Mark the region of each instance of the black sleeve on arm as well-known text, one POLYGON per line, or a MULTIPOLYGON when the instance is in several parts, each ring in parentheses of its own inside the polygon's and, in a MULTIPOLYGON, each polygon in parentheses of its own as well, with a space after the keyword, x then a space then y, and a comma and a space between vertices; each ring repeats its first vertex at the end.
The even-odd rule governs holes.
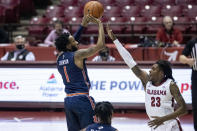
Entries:
POLYGON ((84 28, 81 24, 79 28, 75 33, 74 36, 75 40, 79 42, 81 34, 82 34, 84 28))
POLYGON ((197 41, 196 42, 197 39, 193 39, 189 41, 186 45, 182 52, 183 55, 188 56, 191 54, 192 48, 195 44, 197 41))

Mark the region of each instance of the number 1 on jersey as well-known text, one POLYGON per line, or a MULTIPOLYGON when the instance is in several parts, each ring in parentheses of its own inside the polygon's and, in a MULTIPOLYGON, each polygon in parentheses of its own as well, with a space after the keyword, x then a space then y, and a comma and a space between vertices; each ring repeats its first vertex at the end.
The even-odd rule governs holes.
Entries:
POLYGON ((67 82, 70 82, 69 77, 67 71, 66 66, 64 66, 64 73, 66 77, 67 82))

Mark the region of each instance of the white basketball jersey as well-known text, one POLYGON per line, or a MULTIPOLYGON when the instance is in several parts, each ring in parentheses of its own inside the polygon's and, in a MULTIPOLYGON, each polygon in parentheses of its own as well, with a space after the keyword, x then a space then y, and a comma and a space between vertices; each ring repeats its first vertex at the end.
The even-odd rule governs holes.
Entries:
POLYGON ((170 84, 172 80, 170 79, 168 79, 160 85, 159 86, 155 86, 149 81, 146 86, 145 101, 145 103, 146 111, 150 119, 152 120, 154 119, 150 116, 156 116, 161 117, 170 114, 174 112, 174 100, 172 94, 171 96, 170 88, 170 84))

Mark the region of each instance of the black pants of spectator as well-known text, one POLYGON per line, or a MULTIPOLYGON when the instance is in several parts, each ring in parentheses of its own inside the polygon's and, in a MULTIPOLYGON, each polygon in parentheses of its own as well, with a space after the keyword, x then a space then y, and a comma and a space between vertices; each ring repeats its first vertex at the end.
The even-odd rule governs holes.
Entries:
POLYGON ((195 131, 197 131, 197 71, 192 71, 192 79, 191 77, 192 83, 192 104, 193 112, 194 126, 195 131))

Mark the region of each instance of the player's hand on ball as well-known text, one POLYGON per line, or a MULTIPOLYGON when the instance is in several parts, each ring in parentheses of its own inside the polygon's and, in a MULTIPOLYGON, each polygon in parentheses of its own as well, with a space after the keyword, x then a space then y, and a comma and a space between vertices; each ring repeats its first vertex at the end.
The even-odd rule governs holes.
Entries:
POLYGON ((109 24, 107 24, 106 30, 108 34, 108 35, 112 40, 113 42, 116 38, 116 37, 112 31, 109 26, 109 24))
POLYGON ((83 19, 82 20, 82 24, 81 25, 85 27, 87 27, 87 26, 90 21, 90 17, 89 19, 88 15, 84 15, 83 19))
POLYGON ((90 20, 90 22, 97 24, 100 24, 101 23, 100 19, 98 19, 92 16, 93 15, 88 15, 88 16, 90 20))
POLYGON ((163 123, 165 120, 162 117, 152 116, 152 118, 155 118, 154 120, 148 122, 148 124, 150 127, 154 127, 155 130, 157 127, 164 123, 163 123), (155 127, 154 126, 155 126, 155 127))

